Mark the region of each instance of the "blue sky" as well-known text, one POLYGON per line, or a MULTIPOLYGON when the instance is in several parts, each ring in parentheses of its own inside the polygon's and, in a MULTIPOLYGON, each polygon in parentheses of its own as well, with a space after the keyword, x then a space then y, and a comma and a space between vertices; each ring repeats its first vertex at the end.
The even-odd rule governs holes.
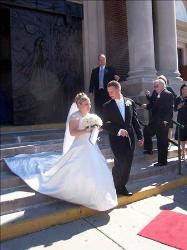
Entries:
POLYGON ((175 1, 176 5, 176 19, 179 20, 186 22, 187 22, 187 10, 183 2, 181 1, 183 0, 177 0, 175 1))

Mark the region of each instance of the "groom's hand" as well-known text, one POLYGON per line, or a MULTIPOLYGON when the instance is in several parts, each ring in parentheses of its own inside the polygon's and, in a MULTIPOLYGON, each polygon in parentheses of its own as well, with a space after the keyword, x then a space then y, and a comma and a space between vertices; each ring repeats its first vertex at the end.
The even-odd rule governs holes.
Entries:
POLYGON ((123 129, 120 129, 119 133, 118 134, 119 136, 126 137, 128 136, 128 131, 123 129))

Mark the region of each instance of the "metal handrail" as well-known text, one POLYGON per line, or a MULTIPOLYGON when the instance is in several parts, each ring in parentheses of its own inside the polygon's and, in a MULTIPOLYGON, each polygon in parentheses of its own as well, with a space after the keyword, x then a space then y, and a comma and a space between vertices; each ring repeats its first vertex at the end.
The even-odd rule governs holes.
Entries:
POLYGON ((178 143, 174 142, 173 140, 169 140, 169 141, 178 147, 178 163, 179 171, 179 175, 183 174, 182 173, 181 168, 182 170, 181 161, 181 147, 180 134, 180 130, 184 128, 184 125, 183 125, 176 121, 172 120, 172 123, 176 125, 178 138, 178 143))

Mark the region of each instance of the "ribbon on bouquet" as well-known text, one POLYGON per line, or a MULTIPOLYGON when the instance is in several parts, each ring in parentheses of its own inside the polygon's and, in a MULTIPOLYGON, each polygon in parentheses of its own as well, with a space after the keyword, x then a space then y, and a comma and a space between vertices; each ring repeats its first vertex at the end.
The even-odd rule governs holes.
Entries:
POLYGON ((94 146, 96 142, 97 141, 99 132, 99 128, 96 126, 95 126, 92 131, 90 135, 89 140, 94 146))

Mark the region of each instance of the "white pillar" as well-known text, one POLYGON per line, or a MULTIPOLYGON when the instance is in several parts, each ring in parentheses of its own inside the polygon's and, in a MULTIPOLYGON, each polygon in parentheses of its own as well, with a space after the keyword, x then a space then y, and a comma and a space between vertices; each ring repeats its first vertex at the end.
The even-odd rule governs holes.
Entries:
POLYGON ((152 82, 156 77, 154 50, 153 26, 152 19, 152 0, 143 1, 145 0, 127 0, 127 8, 128 30, 128 36, 129 58, 130 70, 128 74, 129 76, 127 80, 128 86, 128 90, 133 89, 128 94, 137 95, 144 89, 145 85, 152 87, 152 82), (137 83, 137 88, 133 85, 137 83), (135 91, 134 86, 136 89, 135 91))
POLYGON ((101 53, 105 53, 105 33, 104 12, 104 5, 103 0, 99 1, 95 0, 90 1, 86 0, 83 0, 83 9, 84 13, 83 22, 83 37, 84 69, 84 81, 85 91, 88 92, 89 85, 90 81, 90 77, 92 69, 98 65, 98 55, 101 53))
POLYGON ((170 81, 170 83, 175 82, 177 81, 175 80, 181 80, 179 71, 178 70, 178 63, 177 44, 176 21, 175 5, 175 1, 173 0, 167 1, 169 0, 164 0, 160 1, 159 0, 152 2, 154 3, 155 23, 154 22, 155 30, 155 47, 156 67, 157 71, 158 69, 158 74, 162 74, 166 76, 170 81))

